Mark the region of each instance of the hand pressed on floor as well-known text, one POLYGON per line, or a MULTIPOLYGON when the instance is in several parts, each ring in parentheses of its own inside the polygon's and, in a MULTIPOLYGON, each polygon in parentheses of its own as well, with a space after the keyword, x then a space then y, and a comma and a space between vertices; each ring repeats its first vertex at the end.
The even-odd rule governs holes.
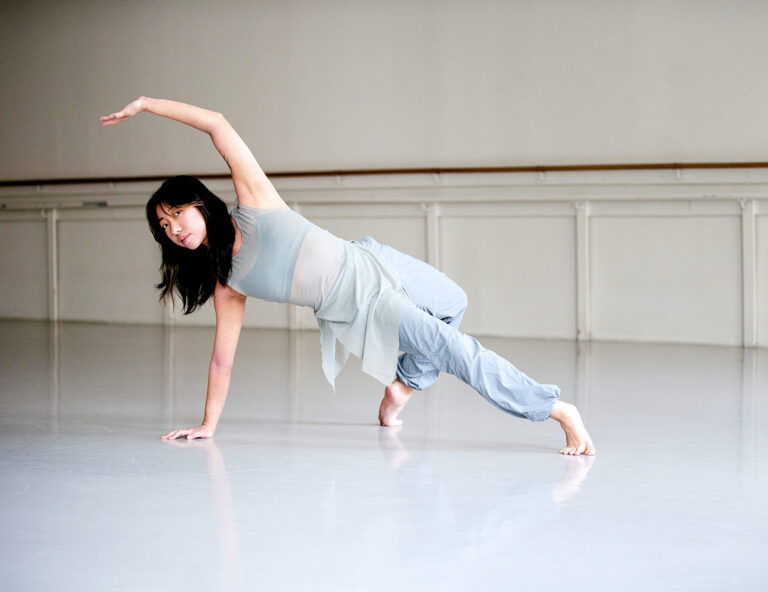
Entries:
POLYGON ((192 428, 177 429, 163 435, 160 439, 169 440, 174 440, 178 438, 186 436, 188 440, 199 438, 208 438, 212 437, 214 433, 212 429, 205 425, 200 425, 200 426, 192 428))

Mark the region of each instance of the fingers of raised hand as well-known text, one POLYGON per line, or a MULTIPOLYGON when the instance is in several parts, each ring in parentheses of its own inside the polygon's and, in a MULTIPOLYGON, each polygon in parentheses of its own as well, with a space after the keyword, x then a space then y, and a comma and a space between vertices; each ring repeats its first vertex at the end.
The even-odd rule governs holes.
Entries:
POLYGON ((99 117, 102 126, 106 126, 115 124, 127 118, 127 117, 123 110, 119 112, 116 112, 109 115, 99 117))

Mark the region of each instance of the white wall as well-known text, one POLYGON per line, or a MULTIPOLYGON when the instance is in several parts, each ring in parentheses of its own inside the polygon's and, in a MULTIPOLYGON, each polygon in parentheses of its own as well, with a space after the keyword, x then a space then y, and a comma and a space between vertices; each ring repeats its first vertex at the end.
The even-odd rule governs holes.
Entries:
MULTIPOLYGON (((440 267, 467 290, 470 305, 463 324, 464 330, 478 335, 768 346, 768 170, 712 170, 422 175, 389 175, 274 179, 281 194, 305 216, 345 239, 370 235, 440 267)), ((0 240, 4 277, 1 316, 29 318, 57 318, 130 323, 175 323, 211 325, 214 321, 212 307, 187 317, 168 317, 156 302, 159 254, 143 219, 143 203, 157 186, 151 183, 0 187, 0 240), (44 213, 55 213, 53 225, 41 222, 44 213), (101 200, 105 208, 86 205, 101 200)), ((249 300, 245 324, 253 327, 310 328, 317 327, 310 310, 249 300)), ((235 201, 230 181, 209 182, 210 187, 231 203, 235 201)))
POLYGON ((45 220, 39 211, 5 212, 0 213, 0 288, 0 317, 35 319, 48 319, 49 295, 48 277, 47 232, 45 220))
POLYGON ((171 97, 221 110, 234 123, 268 171, 391 167, 766 160, 764 122, 768 120, 768 77, 761 75, 768 50, 768 2, 749 0, 652 0, 625 2, 610 0, 431 0, 221 1, 32 0, 0 3, 0 130, 0 180, 221 172, 226 168, 210 146, 189 129, 147 117, 108 130, 99 129, 96 116, 119 108, 139 94, 171 97))
MULTIPOLYGON (((768 50, 768 3, 745 0, 651 0, 644 2, 537 0, 236 1, 31 0, 0 3, 0 180, 226 172, 226 166, 202 134, 150 115, 103 130, 96 119, 140 94, 171 97, 221 110, 235 124, 267 170, 294 170, 637 162, 766 161, 764 123, 768 118, 768 78, 761 75, 768 50)), ((310 218, 347 239, 369 234, 440 266, 465 287, 472 303, 464 327, 480 334, 768 345, 768 174, 765 170, 685 170, 489 175, 379 175, 275 180, 282 194, 310 218)), ((146 232, 141 208, 155 183, 0 187, 0 316, 150 323, 169 322, 151 287, 156 281, 157 253, 146 232), (107 208, 82 207, 83 202, 107 200, 107 208)), ((246 324, 264 327, 312 326, 312 317, 285 305, 249 303, 246 324)), ((213 314, 208 310, 173 322, 211 324, 213 314)), ((222 181, 213 187, 233 202, 231 186, 222 181)))
POLYGON ((756 307, 758 311, 756 322, 756 328, 759 344, 764 346, 768 345, 768 213, 764 207, 761 211, 762 215, 758 216, 756 222, 756 289, 755 291, 757 300, 756 307))

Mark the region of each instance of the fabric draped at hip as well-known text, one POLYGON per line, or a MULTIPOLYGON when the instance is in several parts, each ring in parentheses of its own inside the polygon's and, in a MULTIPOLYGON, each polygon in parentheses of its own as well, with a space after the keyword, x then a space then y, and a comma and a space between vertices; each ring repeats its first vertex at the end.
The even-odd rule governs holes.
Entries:
POLYGON ((345 243, 346 261, 333 287, 316 314, 321 333, 322 363, 324 374, 333 387, 337 375, 346 362, 350 353, 361 358, 363 371, 387 386, 394 379, 399 349, 398 326, 402 312, 411 302, 403 290, 398 275, 380 260, 367 247, 354 243, 345 243))

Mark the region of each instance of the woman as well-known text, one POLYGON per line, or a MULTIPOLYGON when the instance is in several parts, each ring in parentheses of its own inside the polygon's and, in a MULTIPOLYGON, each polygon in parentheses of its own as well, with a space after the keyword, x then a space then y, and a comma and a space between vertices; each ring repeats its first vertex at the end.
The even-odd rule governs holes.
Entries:
POLYGON ((163 439, 213 437, 227 396, 231 370, 243 319, 246 296, 313 307, 320 326, 323 370, 331 385, 350 353, 362 358, 363 370, 387 386, 378 414, 382 426, 401 425, 399 415, 413 392, 430 386, 441 371, 448 371, 473 387, 492 404, 513 415, 539 422, 551 417, 560 423, 567 437, 563 455, 595 454, 595 449, 575 406, 559 401, 559 387, 537 384, 507 361, 457 330, 467 302, 463 291, 438 270, 367 237, 359 242, 346 242, 312 224, 286 205, 244 142, 221 114, 175 101, 140 97, 118 112, 100 118, 103 126, 113 125, 144 111, 172 119, 207 133, 230 168, 239 205, 229 215, 223 202, 192 177, 178 177, 166 181, 147 203, 148 223, 163 252, 161 297, 164 301, 177 292, 188 314, 213 296, 216 315, 215 341, 210 365, 204 418, 200 426, 170 431, 163 439))

